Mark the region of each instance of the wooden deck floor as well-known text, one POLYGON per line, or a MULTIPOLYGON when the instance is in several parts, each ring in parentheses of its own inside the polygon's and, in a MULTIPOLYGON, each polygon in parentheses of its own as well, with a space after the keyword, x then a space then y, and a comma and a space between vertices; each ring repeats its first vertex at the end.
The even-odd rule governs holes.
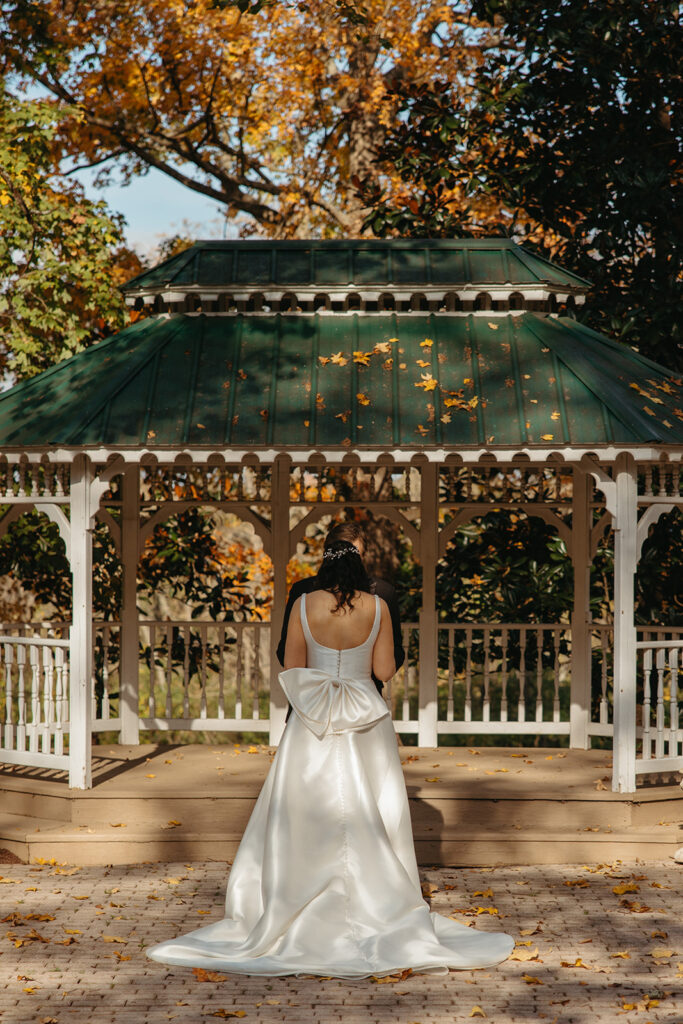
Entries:
MULTIPOLYGON (((605 751, 572 751, 549 748, 401 748, 419 863, 436 866, 602 862, 663 859, 683 845, 683 793, 678 772, 641 783, 636 794, 622 795, 611 793, 611 754, 605 751)), ((28 863, 44 857, 71 864, 96 865, 163 861, 231 861, 273 756, 274 748, 194 744, 181 746, 149 744, 137 746, 107 745, 93 747, 93 788, 87 791, 69 790, 67 773, 15 766, 0 766, 0 846, 28 863)))

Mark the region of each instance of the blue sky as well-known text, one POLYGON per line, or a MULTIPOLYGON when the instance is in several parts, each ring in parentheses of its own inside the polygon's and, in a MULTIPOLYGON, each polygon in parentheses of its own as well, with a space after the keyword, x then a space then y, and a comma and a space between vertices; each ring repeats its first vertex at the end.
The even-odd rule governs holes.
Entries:
POLYGON ((98 189, 92 184, 96 171, 81 171, 75 175, 83 184, 90 199, 104 199, 112 211, 123 214, 126 220, 126 235, 128 243, 143 255, 151 253, 163 237, 184 233, 200 238, 221 238, 225 229, 225 221, 216 202, 184 187, 159 171, 152 169, 147 175, 134 179, 130 185, 112 185, 104 189, 98 189))

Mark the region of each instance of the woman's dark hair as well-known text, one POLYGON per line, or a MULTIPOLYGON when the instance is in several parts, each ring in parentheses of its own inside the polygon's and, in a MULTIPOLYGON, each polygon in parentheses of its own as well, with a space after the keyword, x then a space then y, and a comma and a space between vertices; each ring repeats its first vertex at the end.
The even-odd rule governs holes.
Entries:
POLYGON ((363 531, 360 525, 353 520, 349 520, 335 525, 329 531, 326 537, 324 545, 325 549, 327 549, 334 544, 342 541, 352 544, 359 540, 365 549, 365 539, 363 531))
POLYGON ((333 593, 337 601, 334 612, 341 610, 344 606, 353 607, 352 597, 356 591, 371 593, 371 583, 359 552, 354 545, 345 540, 326 542, 322 564, 317 575, 317 588, 333 593))

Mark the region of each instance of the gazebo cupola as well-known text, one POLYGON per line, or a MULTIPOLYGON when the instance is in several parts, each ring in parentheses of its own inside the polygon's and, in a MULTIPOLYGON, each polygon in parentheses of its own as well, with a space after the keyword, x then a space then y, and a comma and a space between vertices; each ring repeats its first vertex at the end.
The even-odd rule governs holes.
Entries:
POLYGON ((353 242, 201 242, 127 283, 126 301, 133 306, 151 305, 156 312, 305 312, 469 312, 521 310, 552 312, 563 303, 569 309, 583 302, 588 282, 530 253, 506 239, 483 239, 467 241, 424 241, 404 240, 353 242))
POLYGON ((89 788, 91 732, 118 729, 123 743, 138 743, 140 732, 154 728, 262 732, 278 743, 286 710, 275 652, 286 597, 287 565, 305 531, 324 516, 369 507, 401 528, 422 568, 422 607, 418 623, 405 623, 408 666, 398 680, 392 709, 397 730, 432 748, 446 735, 567 735, 571 746, 587 748, 595 735, 614 737, 614 789, 633 792, 638 773, 683 767, 677 683, 683 648, 682 632, 638 634, 634 621, 634 576, 641 546, 659 516, 683 505, 683 384, 663 367, 579 323, 571 316, 590 284, 504 239, 391 241, 202 241, 126 284, 126 302, 149 313, 129 327, 0 396, 0 478, 5 530, 26 508, 38 507, 59 526, 74 572, 73 617, 68 638, 5 636, 0 644, 0 677, 12 688, 0 755, 8 761, 69 769, 71 786, 89 788), (272 629, 265 623, 139 622, 136 600, 139 551, 153 529, 189 503, 229 510, 253 525, 273 563, 272 629), (494 508, 540 517, 557 531, 574 566, 574 608, 570 623, 467 623, 446 622, 437 612, 436 567, 458 527, 494 508), (91 532, 96 519, 108 525, 120 552, 124 578, 120 623, 92 623, 91 532), (598 543, 610 527, 614 536, 614 625, 590 620, 589 569, 598 543), (93 630, 101 640, 120 629, 120 658, 93 680, 93 630), (189 675, 190 644, 201 647, 199 677, 189 675), (157 688, 138 669, 143 648, 157 688), (171 684, 183 683, 180 710, 171 684), (32 666, 32 695, 26 688, 26 664, 32 666), (182 489, 192 473, 192 502, 182 489), (560 651, 570 651, 570 679, 560 651), (116 697, 107 687, 118 674, 116 697))

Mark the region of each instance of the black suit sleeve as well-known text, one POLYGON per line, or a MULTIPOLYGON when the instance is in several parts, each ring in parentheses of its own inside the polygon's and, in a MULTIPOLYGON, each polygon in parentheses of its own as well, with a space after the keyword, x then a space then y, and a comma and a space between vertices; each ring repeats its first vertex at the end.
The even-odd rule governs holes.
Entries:
POLYGON ((293 606, 298 597, 312 589, 309 580, 299 580, 292 585, 288 598, 284 614, 280 640, 277 649, 277 658, 281 666, 284 666, 284 661, 286 641, 289 620, 293 606))
POLYGON ((397 671, 403 665, 405 658, 401 628, 399 608, 395 590, 393 586, 384 580, 378 579, 374 579, 374 585, 375 593, 386 602, 390 612, 392 624, 394 647, 394 654, 397 671))

